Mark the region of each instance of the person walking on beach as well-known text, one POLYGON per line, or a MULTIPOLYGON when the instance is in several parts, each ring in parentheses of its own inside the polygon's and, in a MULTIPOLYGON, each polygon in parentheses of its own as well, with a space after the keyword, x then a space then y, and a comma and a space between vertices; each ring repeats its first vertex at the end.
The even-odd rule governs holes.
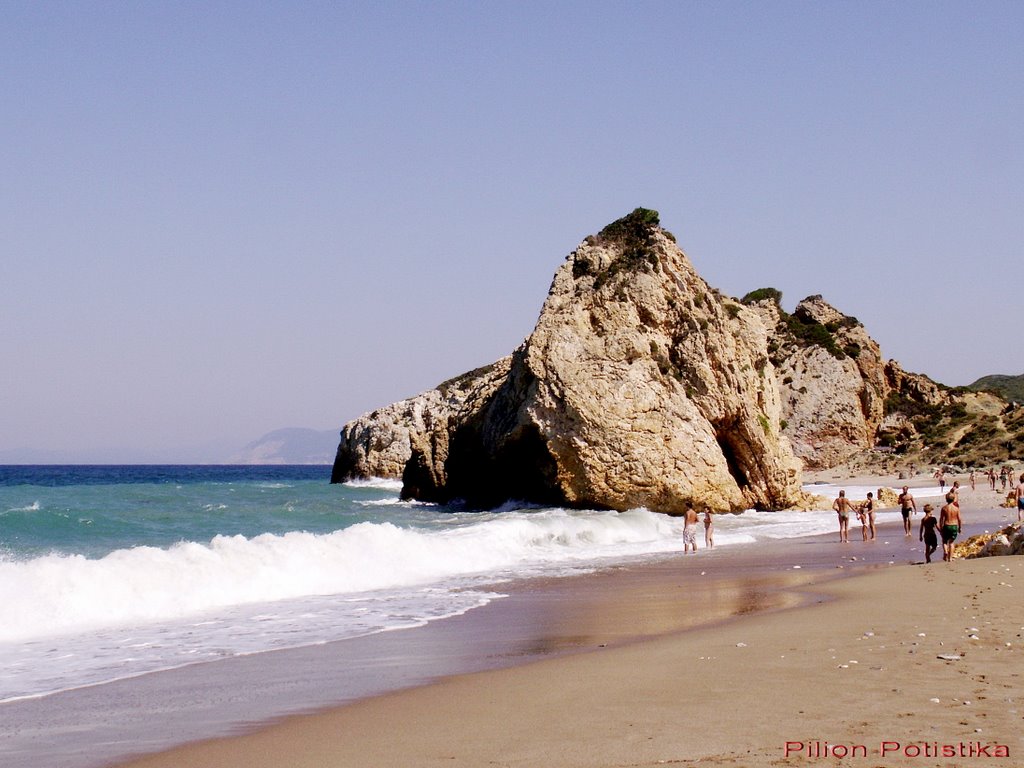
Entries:
POLYGON ((936 529, 939 521, 932 514, 933 508, 931 504, 925 504, 923 508, 924 516, 921 522, 919 530, 919 540, 924 542, 925 548, 926 563, 931 563, 931 556, 937 548, 938 544, 936 529))
POLYGON ((703 521, 705 533, 705 543, 707 548, 713 548, 714 542, 714 523, 711 514, 709 510, 705 510, 703 521))
POLYGON ((1024 520, 1024 473, 1022 473, 1019 478, 1019 482, 1015 489, 1015 493, 1018 515, 1018 522, 1024 520))
POLYGON ((1002 491, 1005 492, 1007 483, 1007 474, 1005 466, 1001 468, 999 475, 1002 491))
POLYGON ((698 520, 698 514, 693 508, 692 504, 689 504, 685 512, 684 529, 683 533, 684 547, 684 554, 690 552, 691 548, 695 554, 697 550, 696 535, 696 527, 698 520))
POLYGON ((940 488, 940 492, 944 493, 945 485, 945 475, 943 469, 940 469, 935 472, 934 476, 939 482, 940 488))
POLYGON ((954 500, 952 493, 946 495, 946 503, 940 511, 939 524, 943 547, 943 560, 947 562, 952 560, 954 543, 959 534, 962 523, 959 506, 954 500))
POLYGON ((972 469, 969 476, 969 480, 971 487, 972 491, 976 491, 976 472, 972 469))
POLYGON ((906 536, 908 537, 912 535, 911 530, 911 513, 916 514, 916 503, 914 497, 909 493, 908 486, 903 486, 902 491, 898 498, 906 536))
POLYGON ((845 490, 840 490, 838 498, 834 501, 833 508, 838 514, 840 541, 842 543, 848 543, 848 533, 849 517, 854 508, 850 501, 845 497, 845 490))

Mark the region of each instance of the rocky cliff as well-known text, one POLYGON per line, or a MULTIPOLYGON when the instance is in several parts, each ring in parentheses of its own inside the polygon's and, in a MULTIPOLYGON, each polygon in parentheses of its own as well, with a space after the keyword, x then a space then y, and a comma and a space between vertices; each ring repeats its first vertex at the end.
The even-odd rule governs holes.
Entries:
POLYGON ((344 427, 333 474, 334 482, 365 475, 402 476, 405 496, 428 500, 464 499, 472 505, 492 506, 510 498, 571 506, 623 509, 640 506, 675 514, 691 503, 719 510, 784 507, 800 501, 799 464, 781 430, 780 386, 768 351, 769 333, 756 312, 713 291, 697 273, 669 233, 659 227, 656 212, 639 209, 579 244, 557 271, 533 333, 508 359, 363 417, 344 427))
POLYGON ((761 288, 738 301, 723 296, 704 282, 653 211, 638 209, 582 242, 557 270, 534 331, 509 357, 441 384, 437 388, 363 416, 343 427, 331 481, 368 476, 401 477, 404 497, 443 502, 461 499, 473 506, 490 507, 511 499, 580 507, 624 509, 639 506, 675 514, 691 503, 712 510, 777 509, 801 503, 800 469, 826 469, 876 448, 919 455, 925 460, 999 452, 1002 440, 1022 428, 1020 413, 1004 416, 994 428, 988 419, 1005 405, 997 396, 953 391, 887 360, 861 323, 814 295, 800 302, 791 315, 781 308, 779 291, 761 288))

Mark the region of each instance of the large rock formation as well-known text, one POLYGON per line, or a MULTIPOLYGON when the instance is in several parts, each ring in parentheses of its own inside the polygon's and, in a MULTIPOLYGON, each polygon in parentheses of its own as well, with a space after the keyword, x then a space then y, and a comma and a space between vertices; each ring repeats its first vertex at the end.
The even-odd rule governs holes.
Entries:
POLYGON ((756 312, 718 294, 699 277, 671 235, 659 227, 656 212, 640 209, 582 242, 557 272, 533 333, 512 356, 418 396, 360 418, 344 427, 332 477, 335 482, 366 475, 402 476, 405 496, 440 501, 463 499, 472 505, 492 506, 510 498, 562 505, 622 509, 641 506, 675 514, 690 503, 718 510, 785 507, 800 501, 799 466, 781 429, 782 410, 776 373, 768 353, 768 331, 756 312))
POLYGON ((703 281, 653 212, 639 209, 581 243, 558 269, 532 335, 510 357, 447 382, 430 391, 363 416, 344 427, 331 481, 367 476, 402 477, 405 497, 445 502, 460 498, 475 506, 494 506, 508 499, 574 506, 622 509, 640 506, 675 514, 691 503, 716 510, 771 509, 802 503, 798 469, 824 469, 856 458, 902 454, 908 461, 980 463, 995 460, 1024 441, 1024 413, 993 394, 955 391, 883 359, 879 346, 860 323, 814 295, 800 302, 791 315, 782 309, 777 289, 760 289, 737 301, 725 298, 703 281))

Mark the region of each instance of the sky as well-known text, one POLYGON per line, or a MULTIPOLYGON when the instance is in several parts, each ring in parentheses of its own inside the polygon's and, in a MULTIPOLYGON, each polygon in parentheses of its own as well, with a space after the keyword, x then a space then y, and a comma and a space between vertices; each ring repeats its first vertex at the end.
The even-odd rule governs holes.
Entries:
POLYGON ((862 321, 888 358, 948 385, 965 385, 986 374, 1023 372, 1021 262, 1024 227, 1024 4, 1016 2, 474 2, 5 2, 0 25, 0 461, 218 461, 265 433, 284 427, 328 429, 510 353, 532 330, 555 270, 583 238, 639 206, 654 208, 706 281, 733 297, 766 285, 782 290, 784 309, 815 293, 862 321))

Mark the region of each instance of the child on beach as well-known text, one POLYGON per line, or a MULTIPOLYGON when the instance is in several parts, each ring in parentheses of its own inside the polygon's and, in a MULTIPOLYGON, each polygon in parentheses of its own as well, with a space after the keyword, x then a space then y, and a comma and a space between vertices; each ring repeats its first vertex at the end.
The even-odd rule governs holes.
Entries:
MULTIPOLYGON (((714 530, 714 523, 710 511, 705 510, 703 522, 705 531, 705 543, 707 548, 713 548, 714 530)), ((1024 482, 1024 476, 1022 476, 1022 482, 1024 482)))
POLYGON ((924 542, 925 546, 926 563, 931 563, 931 556, 937 548, 938 544, 936 529, 939 521, 932 515, 933 507, 930 503, 923 506, 924 516, 921 522, 919 530, 919 540, 924 542))

